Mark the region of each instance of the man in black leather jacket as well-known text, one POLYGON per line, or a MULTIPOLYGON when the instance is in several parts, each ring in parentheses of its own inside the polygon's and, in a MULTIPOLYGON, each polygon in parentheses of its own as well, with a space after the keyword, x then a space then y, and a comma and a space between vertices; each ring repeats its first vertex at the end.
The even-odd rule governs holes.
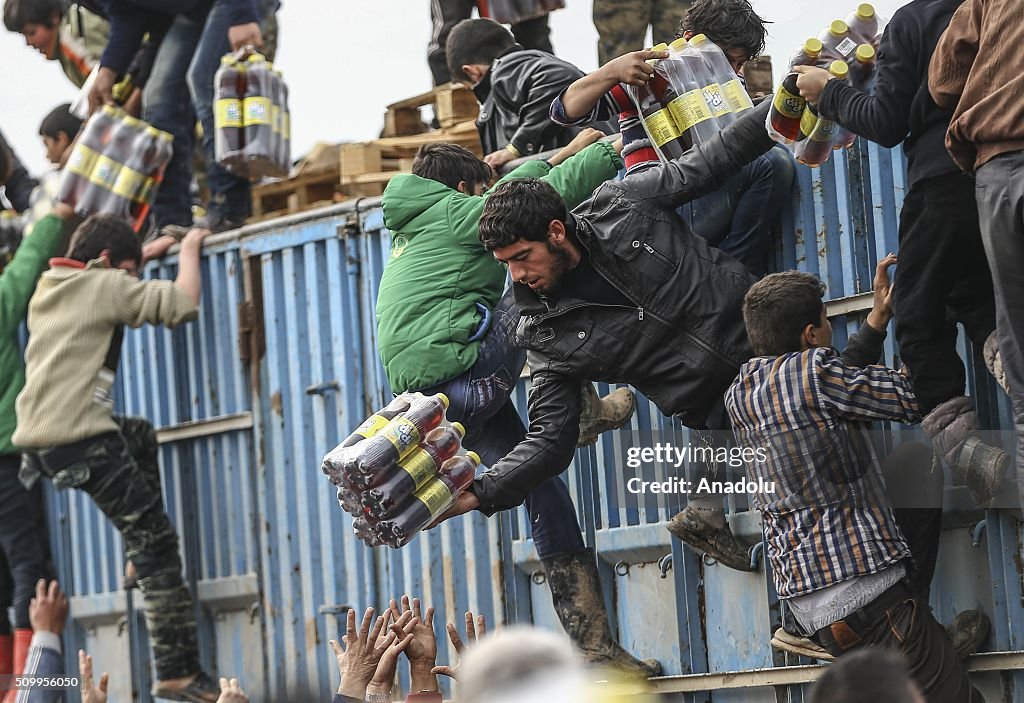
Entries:
POLYGON ((460 22, 452 31, 447 42, 447 59, 452 79, 472 88, 481 107, 477 123, 486 162, 496 169, 515 158, 565 146, 581 129, 554 124, 548 117, 552 100, 571 84, 585 75, 577 67, 544 51, 524 49, 504 27, 489 19, 470 19, 460 22))
MULTIPOLYGON (((476 509, 488 515, 520 505, 532 487, 563 472, 572 460, 580 411, 579 386, 583 379, 629 384, 644 393, 664 412, 694 429, 729 430, 721 398, 743 363, 752 356, 741 312, 743 296, 756 279, 744 266, 694 234, 674 209, 719 187, 734 172, 773 146, 763 124, 771 102, 765 100, 707 143, 691 149, 678 159, 601 185, 590 200, 568 215, 558 194, 533 178, 500 185, 488 201, 479 225, 481 240, 496 258, 509 266, 521 315, 516 342, 526 347, 533 381, 529 399, 529 433, 514 451, 479 476, 446 517, 476 509)), ((733 568, 749 570, 749 561, 726 524, 720 496, 694 495, 668 527, 675 536, 733 568)))

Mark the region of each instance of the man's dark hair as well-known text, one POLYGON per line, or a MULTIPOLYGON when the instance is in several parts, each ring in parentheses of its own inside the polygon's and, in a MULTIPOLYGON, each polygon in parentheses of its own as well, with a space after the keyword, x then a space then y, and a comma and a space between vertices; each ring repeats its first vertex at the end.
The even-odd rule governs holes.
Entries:
POLYGON ((911 677, 906 659, 897 650, 880 647, 864 647, 857 651, 843 656, 828 667, 811 692, 811 703, 906 703, 924 700, 911 677))
POLYGON ((70 112, 71 103, 65 103, 53 109, 42 121, 39 131, 40 136, 44 136, 56 139, 61 132, 65 133, 71 141, 75 138, 82 124, 81 120, 70 112))
POLYGON ((449 143, 436 143, 421 146, 417 152, 412 167, 412 174, 437 181, 453 189, 457 189, 459 183, 464 181, 470 194, 477 185, 490 183, 492 175, 491 168, 474 154, 464 147, 449 143))
POLYGON ((547 241, 550 223, 555 220, 565 223, 567 216, 566 205, 561 197, 549 183, 536 178, 513 179, 500 184, 487 199, 478 226, 479 238, 488 251, 506 247, 521 239, 531 241, 547 241))
POLYGON ((801 350, 801 334, 808 324, 819 325, 821 318, 825 285, 813 274, 797 271, 770 274, 754 284, 746 293, 743 303, 743 314, 749 340, 757 356, 776 356, 801 350))
POLYGON ((469 77, 462 71, 462 66, 476 64, 489 65, 516 43, 514 37, 506 28, 490 19, 469 19, 459 22, 450 32, 446 45, 446 58, 452 81, 469 81, 469 77))
POLYGON ((106 214, 94 214, 86 219, 75 231, 72 237, 68 257, 83 263, 98 259, 104 250, 109 250, 109 262, 113 267, 124 261, 133 261, 140 266, 142 259, 142 247, 138 236, 124 218, 106 214))
POLYGON ((59 17, 63 17, 64 11, 62 0, 6 0, 4 7, 3 16, 4 25, 8 31, 19 33, 29 23, 46 25, 51 27, 55 26, 52 22, 54 12, 59 17))
POLYGON ((0 186, 4 185, 10 176, 13 169, 13 162, 12 153, 1 137, 0 139, 0 186))
POLYGON ((680 22, 676 37, 682 37, 685 33, 704 34, 721 49, 726 52, 732 49, 743 49, 751 60, 760 54, 765 48, 766 31, 764 26, 767 22, 756 13, 748 0, 695 0, 680 22))

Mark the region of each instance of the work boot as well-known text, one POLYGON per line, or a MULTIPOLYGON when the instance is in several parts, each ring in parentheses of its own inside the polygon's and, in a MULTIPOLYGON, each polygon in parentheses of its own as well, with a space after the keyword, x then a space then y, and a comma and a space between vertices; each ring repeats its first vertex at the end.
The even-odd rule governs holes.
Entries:
POLYGON ((747 550, 738 542, 732 533, 727 521, 723 520, 723 527, 718 527, 705 520, 693 504, 688 504, 685 508, 674 516, 666 527, 670 533, 701 554, 706 554, 727 567, 741 571, 754 571, 747 550))
POLYGON ((1002 450, 984 443, 976 436, 981 427, 973 401, 965 396, 958 396, 942 403, 926 415, 921 422, 922 429, 932 441, 937 454, 951 466, 957 483, 968 487, 973 499, 978 506, 987 506, 998 495, 1000 487, 1010 465, 1010 457, 1002 450))
POLYGON ((972 609, 960 612, 949 625, 945 626, 945 630, 951 641, 960 659, 965 660, 972 654, 978 651, 991 630, 991 621, 982 611, 972 609))
POLYGON ((645 678, 661 675, 661 665, 655 660, 638 660, 623 649, 611 634, 596 563, 592 550, 587 549, 573 554, 542 559, 555 610, 564 629, 590 664, 610 667, 628 675, 645 678))
POLYGON ((986 339, 983 346, 983 357, 987 368, 1000 387, 1008 394, 1010 391, 1008 382, 1006 378, 998 343, 997 331, 993 331, 986 339))
POLYGON ((635 395, 629 388, 616 389, 603 398, 599 397, 593 383, 584 382, 581 393, 582 407, 580 422, 580 432, 576 447, 584 447, 594 444, 601 433, 621 427, 627 423, 632 416, 635 408, 635 395))
POLYGON ((836 658, 826 650, 808 638, 797 634, 791 633, 780 627, 775 632, 771 640, 771 646, 782 651, 787 651, 802 656, 823 661, 832 661, 836 658))

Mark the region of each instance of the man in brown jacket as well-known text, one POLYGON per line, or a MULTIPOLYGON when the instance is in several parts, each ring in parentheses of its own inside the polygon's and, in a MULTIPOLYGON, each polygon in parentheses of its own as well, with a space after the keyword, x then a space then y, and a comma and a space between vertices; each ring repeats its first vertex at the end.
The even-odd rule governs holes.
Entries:
POLYGON ((1007 52, 1024 34, 1024 4, 1017 0, 967 0, 954 14, 933 55, 929 70, 929 91, 937 104, 955 109, 946 138, 947 148, 961 169, 976 176, 976 192, 982 236, 994 283, 1000 353, 1012 403, 1017 439, 1018 488, 1024 496, 1024 418, 1024 238, 1024 108, 1024 67, 1014 51, 1007 52))

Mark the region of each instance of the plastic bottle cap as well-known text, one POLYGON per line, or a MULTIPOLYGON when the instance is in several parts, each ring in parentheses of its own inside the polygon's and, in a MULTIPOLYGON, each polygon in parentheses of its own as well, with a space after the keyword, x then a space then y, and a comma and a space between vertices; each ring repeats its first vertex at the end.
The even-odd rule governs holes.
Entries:
POLYGON ((808 38, 804 44, 804 52, 808 57, 815 58, 823 51, 823 43, 818 38, 808 38))
POLYGON ((708 40, 707 36, 702 33, 694 36, 689 40, 689 44, 696 46, 700 46, 707 42, 708 40))
POLYGON ((248 57, 247 62, 251 64, 256 63, 265 64, 266 62, 265 57, 259 54, 253 54, 248 57))
POLYGON ((479 465, 481 463, 481 459, 479 455, 472 451, 467 452, 467 456, 473 460, 475 464, 479 465))
POLYGON ((858 5, 856 14, 859 19, 866 20, 871 20, 875 15, 874 7, 869 3, 862 3, 858 5))
POLYGON ((671 49, 678 52, 684 50, 688 44, 687 39, 680 37, 672 42, 670 45, 671 49))
POLYGON ((845 79, 847 76, 849 68, 845 61, 835 60, 829 65, 829 72, 834 76, 841 79, 845 79))
POLYGON ((849 32, 849 28, 845 21, 841 20, 834 20, 830 25, 829 31, 832 36, 837 37, 844 36, 849 32))
POLYGON ((114 106, 107 104, 102 107, 102 112, 107 115, 113 117, 117 115, 118 110, 114 106))
POLYGON ((869 44, 860 44, 856 51, 856 57, 859 62, 868 63, 875 59, 875 49, 869 44))
POLYGON ((464 437, 466 432, 465 428, 462 424, 458 422, 454 422, 452 425, 452 429, 460 435, 460 437, 464 437))
POLYGON ((659 43, 652 48, 651 51, 660 52, 667 51, 669 46, 665 43, 659 43))
POLYGON ((225 66, 230 65, 237 63, 237 62, 233 54, 227 54, 221 57, 221 65, 225 66))
POLYGON ((450 406, 450 401, 448 397, 443 393, 438 393, 437 396, 441 401, 446 409, 450 406))

